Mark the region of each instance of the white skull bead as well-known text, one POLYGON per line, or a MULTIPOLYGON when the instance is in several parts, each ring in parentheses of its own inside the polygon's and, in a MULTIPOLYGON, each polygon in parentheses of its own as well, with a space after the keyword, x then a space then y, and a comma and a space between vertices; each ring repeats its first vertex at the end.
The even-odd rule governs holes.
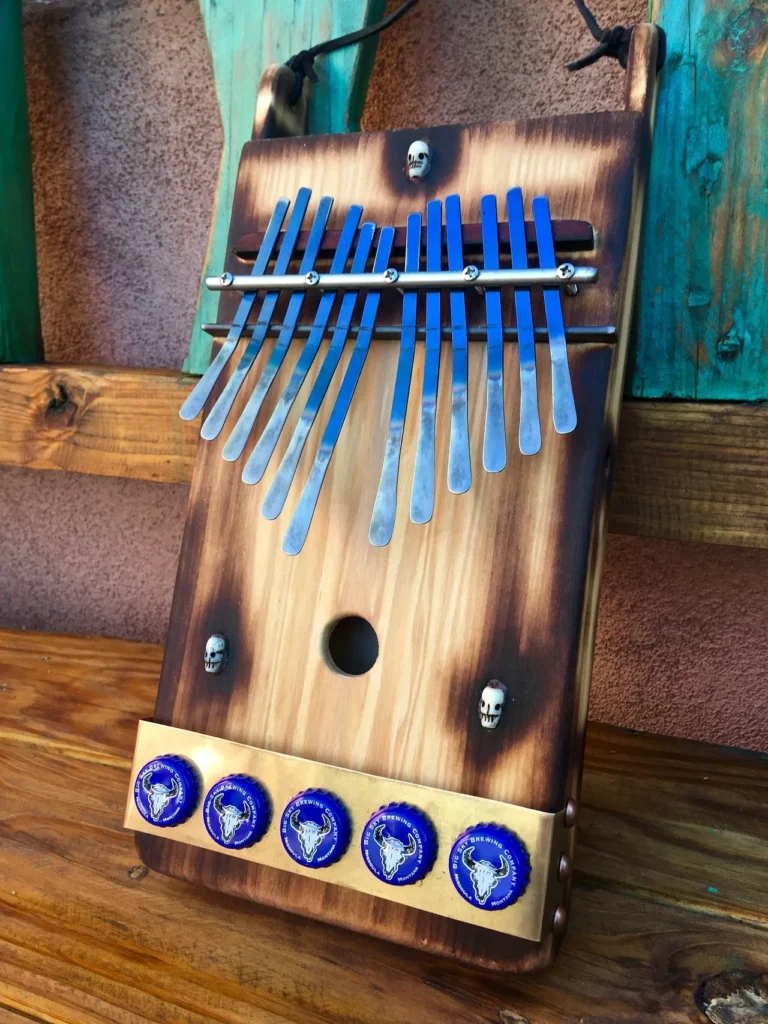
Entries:
POLYGON ((495 729, 500 721, 506 699, 507 688, 501 681, 493 679, 483 688, 478 706, 478 711, 481 724, 485 729, 495 729))
POLYGON ((220 634, 212 634, 206 642, 204 659, 205 671, 212 674, 220 674, 223 670, 225 666, 227 658, 227 642, 225 637, 220 634))
POLYGON ((408 149, 407 160, 407 169, 408 175, 411 181, 418 181, 425 177, 430 170, 431 162, 431 149, 427 142, 421 141, 414 141, 408 149))

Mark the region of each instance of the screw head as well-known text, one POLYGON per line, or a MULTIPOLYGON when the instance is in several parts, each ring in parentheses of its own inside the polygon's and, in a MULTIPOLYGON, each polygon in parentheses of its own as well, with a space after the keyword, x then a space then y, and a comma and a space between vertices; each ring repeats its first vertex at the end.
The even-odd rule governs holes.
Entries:
POLYGON ((305 281, 308 286, 315 286, 319 282, 320 278, 319 274, 315 271, 309 271, 305 277, 305 281))
POLYGON ((575 825, 578 813, 578 806, 575 800, 569 799, 566 804, 565 813, 565 825, 570 828, 575 825))
POLYGON ((569 878, 572 872, 572 865, 571 858, 565 853, 561 855, 558 868, 558 877, 559 881, 564 881, 569 878))
POLYGON ((469 282, 475 281, 479 276, 479 269, 473 265, 468 265, 463 270, 462 275, 464 279, 469 282))
POLYGON ((232 274, 228 272, 224 272, 220 277, 220 282, 222 286, 227 287, 231 286, 234 279, 232 274))
POLYGON ((573 264, 565 262, 559 265, 556 270, 556 275, 559 280, 566 281, 572 278, 575 274, 575 268, 573 264))
POLYGON ((387 268, 384 272, 383 276, 385 281, 389 283, 395 283, 399 278, 399 272, 394 268, 387 268))
POLYGON ((556 909, 554 913, 552 925, 552 931, 555 936, 560 936, 565 932, 567 924, 567 912, 564 906, 560 905, 556 909))

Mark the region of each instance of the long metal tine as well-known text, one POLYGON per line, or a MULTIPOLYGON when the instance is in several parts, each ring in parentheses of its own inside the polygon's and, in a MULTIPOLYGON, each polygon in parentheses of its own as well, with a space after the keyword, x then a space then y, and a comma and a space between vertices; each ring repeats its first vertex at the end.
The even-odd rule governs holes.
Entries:
MULTIPOLYGON (((328 291, 321 296, 311 330, 289 380, 278 402, 243 471, 242 480, 249 485, 260 481, 267 467, 293 403, 315 358, 327 328, 337 291, 328 291)), ((333 273, 340 273, 344 270, 362 214, 362 207, 354 204, 348 210, 332 263, 333 273)))
MULTIPOLYGON (((431 290, 426 292, 426 325, 424 373, 422 387, 420 422, 411 499, 410 518, 414 523, 421 524, 428 522, 433 515, 435 488, 435 424, 441 350, 441 294, 439 290, 431 290)), ((427 204, 426 266, 429 271, 440 271, 442 262, 442 202, 434 199, 427 204)))
MULTIPOLYGON (((218 436, 243 382, 258 354, 268 331, 272 317, 280 296, 280 291, 268 291, 263 300, 254 332, 240 359, 238 364, 202 427, 201 435, 204 439, 211 440, 218 436)), ((311 190, 307 188, 300 188, 274 266, 274 275, 281 275, 287 271, 311 195, 311 190)))
MULTIPOLYGON (((506 445, 503 372, 504 368, 504 345, 501 296, 500 290, 487 288, 485 292, 487 335, 487 400, 483 455, 483 464, 486 471, 493 473, 503 470, 506 464, 506 445)), ((484 268, 494 270, 499 269, 499 253, 497 207, 495 195, 486 195, 481 198, 481 216, 484 268)))
MULTIPOLYGON (((285 553, 295 555, 301 551, 307 536, 325 475, 346 418, 367 357, 381 293, 373 290, 366 297, 360 324, 361 328, 334 405, 308 478, 286 533, 282 548, 285 553)), ((395 233, 393 227, 382 227, 374 264, 374 272, 382 273, 387 269, 395 233)))
MULTIPOLYGON (((452 400, 451 423, 448 469, 448 488, 453 493, 464 493, 471 487, 471 472, 468 418, 468 344, 465 297, 463 291, 454 289, 449 293, 452 334, 452 400)), ((460 202, 459 196, 455 194, 447 197, 445 201, 447 251, 449 270, 460 272, 463 268, 463 250, 460 202)))
MULTIPOLYGON (((380 480, 370 526, 369 537, 370 543, 375 546, 384 546, 389 543, 393 534, 396 516, 398 475, 405 420, 409 396, 416 342, 418 292, 414 291, 404 292, 403 299, 400 348, 385 452, 380 480)), ((420 260, 422 218, 419 213, 413 213, 407 218, 406 239, 405 271, 418 271, 420 260)))
MULTIPOLYGON (((541 449, 541 433, 537 393, 535 334, 530 290, 517 288, 514 293, 518 336, 518 349, 521 391, 520 404, 519 447, 523 455, 534 455, 541 449)), ((527 268, 528 262, 522 192, 520 188, 512 188, 507 193, 507 204, 512 266, 518 269, 527 268)))
MULTIPOLYGON (((358 291, 351 291, 344 295, 337 321, 337 326, 320 370, 311 390, 303 411, 282 461, 278 469, 262 506, 262 514, 265 518, 274 519, 280 514, 288 494, 304 445, 341 358, 358 295, 358 291)), ((358 272, 365 266, 369 255, 376 226, 369 222, 362 226, 352 266, 353 271, 358 272)))
MULTIPOLYGON (((568 433, 576 429, 577 417, 568 364, 567 349, 560 291, 557 287, 544 287, 543 291, 552 365, 552 397, 554 426, 557 433, 568 433)), ((549 204, 546 195, 533 198, 532 206, 539 258, 539 265, 544 268, 552 268, 557 266, 556 262, 549 204)))
MULTIPOLYGON (((218 378, 238 344, 258 293, 247 293, 242 296, 235 316, 230 326, 225 339, 216 355, 181 407, 179 414, 183 420, 193 420, 199 414, 212 391, 218 378)), ((283 197, 278 199, 254 263, 252 273, 264 274, 290 203, 288 198, 283 197)))
MULTIPOLYGON (((225 445, 222 454, 226 461, 236 461, 242 453, 268 390, 281 365, 293 338, 300 312, 307 292, 296 292, 291 295, 280 332, 269 360, 260 377, 248 402, 225 445)), ((333 197, 323 197, 318 205, 299 270, 304 275, 313 269, 323 238, 333 202, 333 197)))

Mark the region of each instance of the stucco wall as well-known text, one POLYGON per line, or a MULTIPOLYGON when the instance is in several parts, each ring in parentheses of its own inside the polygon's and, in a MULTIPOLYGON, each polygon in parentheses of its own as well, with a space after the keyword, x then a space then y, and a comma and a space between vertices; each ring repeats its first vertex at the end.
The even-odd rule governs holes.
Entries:
MULTIPOLYGON (((196 0, 25 0, 25 40, 33 148, 42 310, 47 359, 73 362, 180 366, 188 342, 218 163, 220 129, 196 0)), ((601 599, 591 715, 606 722, 726 743, 768 748, 768 695, 765 681, 768 635, 762 600, 768 553, 610 536, 601 599)), ((187 499, 186 487, 4 469, 0 474, 1 624, 163 641, 187 499)), ((607 61, 572 78, 562 68, 565 60, 588 49, 591 44, 569 1, 424 0, 381 41, 363 124, 375 128, 618 107, 623 73, 607 61)), ((604 23, 630 23, 644 16, 645 0, 605 0, 594 5, 604 23)))

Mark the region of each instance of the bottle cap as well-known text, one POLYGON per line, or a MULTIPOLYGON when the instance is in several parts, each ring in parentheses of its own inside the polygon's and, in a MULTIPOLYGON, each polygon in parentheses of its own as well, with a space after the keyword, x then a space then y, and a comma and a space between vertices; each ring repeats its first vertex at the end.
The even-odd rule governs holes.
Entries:
POLYGON ((413 884, 423 878, 433 866, 437 850, 436 836, 431 823, 425 814, 417 808, 401 803, 392 803, 381 808, 368 820, 361 837, 361 851, 367 867, 378 878, 389 885, 402 885, 413 884))
POLYGON ((179 755, 163 755, 144 765, 138 773, 134 787, 134 800, 139 812, 146 821, 158 827, 173 827, 186 821, 195 810, 199 797, 199 787, 197 774, 193 766, 179 755))
POLYGON ((460 835, 454 843, 449 856, 449 870, 454 886, 463 898, 472 905, 485 910, 500 910, 514 903, 524 893, 530 878, 530 862, 526 848, 514 832, 496 824, 477 824, 460 835))
POLYGON ((262 838, 268 828, 271 816, 269 799, 265 789, 254 779, 246 775, 233 774, 221 779, 207 793, 203 806, 203 819, 208 834, 218 845, 231 849, 245 848, 254 844, 262 838))
POLYGON ((349 816, 342 802, 333 794, 317 789, 309 789, 300 793, 290 801, 283 812, 281 820, 281 837, 284 848, 292 859, 305 867, 320 868, 332 864, 342 856, 348 847, 351 829, 349 816))

